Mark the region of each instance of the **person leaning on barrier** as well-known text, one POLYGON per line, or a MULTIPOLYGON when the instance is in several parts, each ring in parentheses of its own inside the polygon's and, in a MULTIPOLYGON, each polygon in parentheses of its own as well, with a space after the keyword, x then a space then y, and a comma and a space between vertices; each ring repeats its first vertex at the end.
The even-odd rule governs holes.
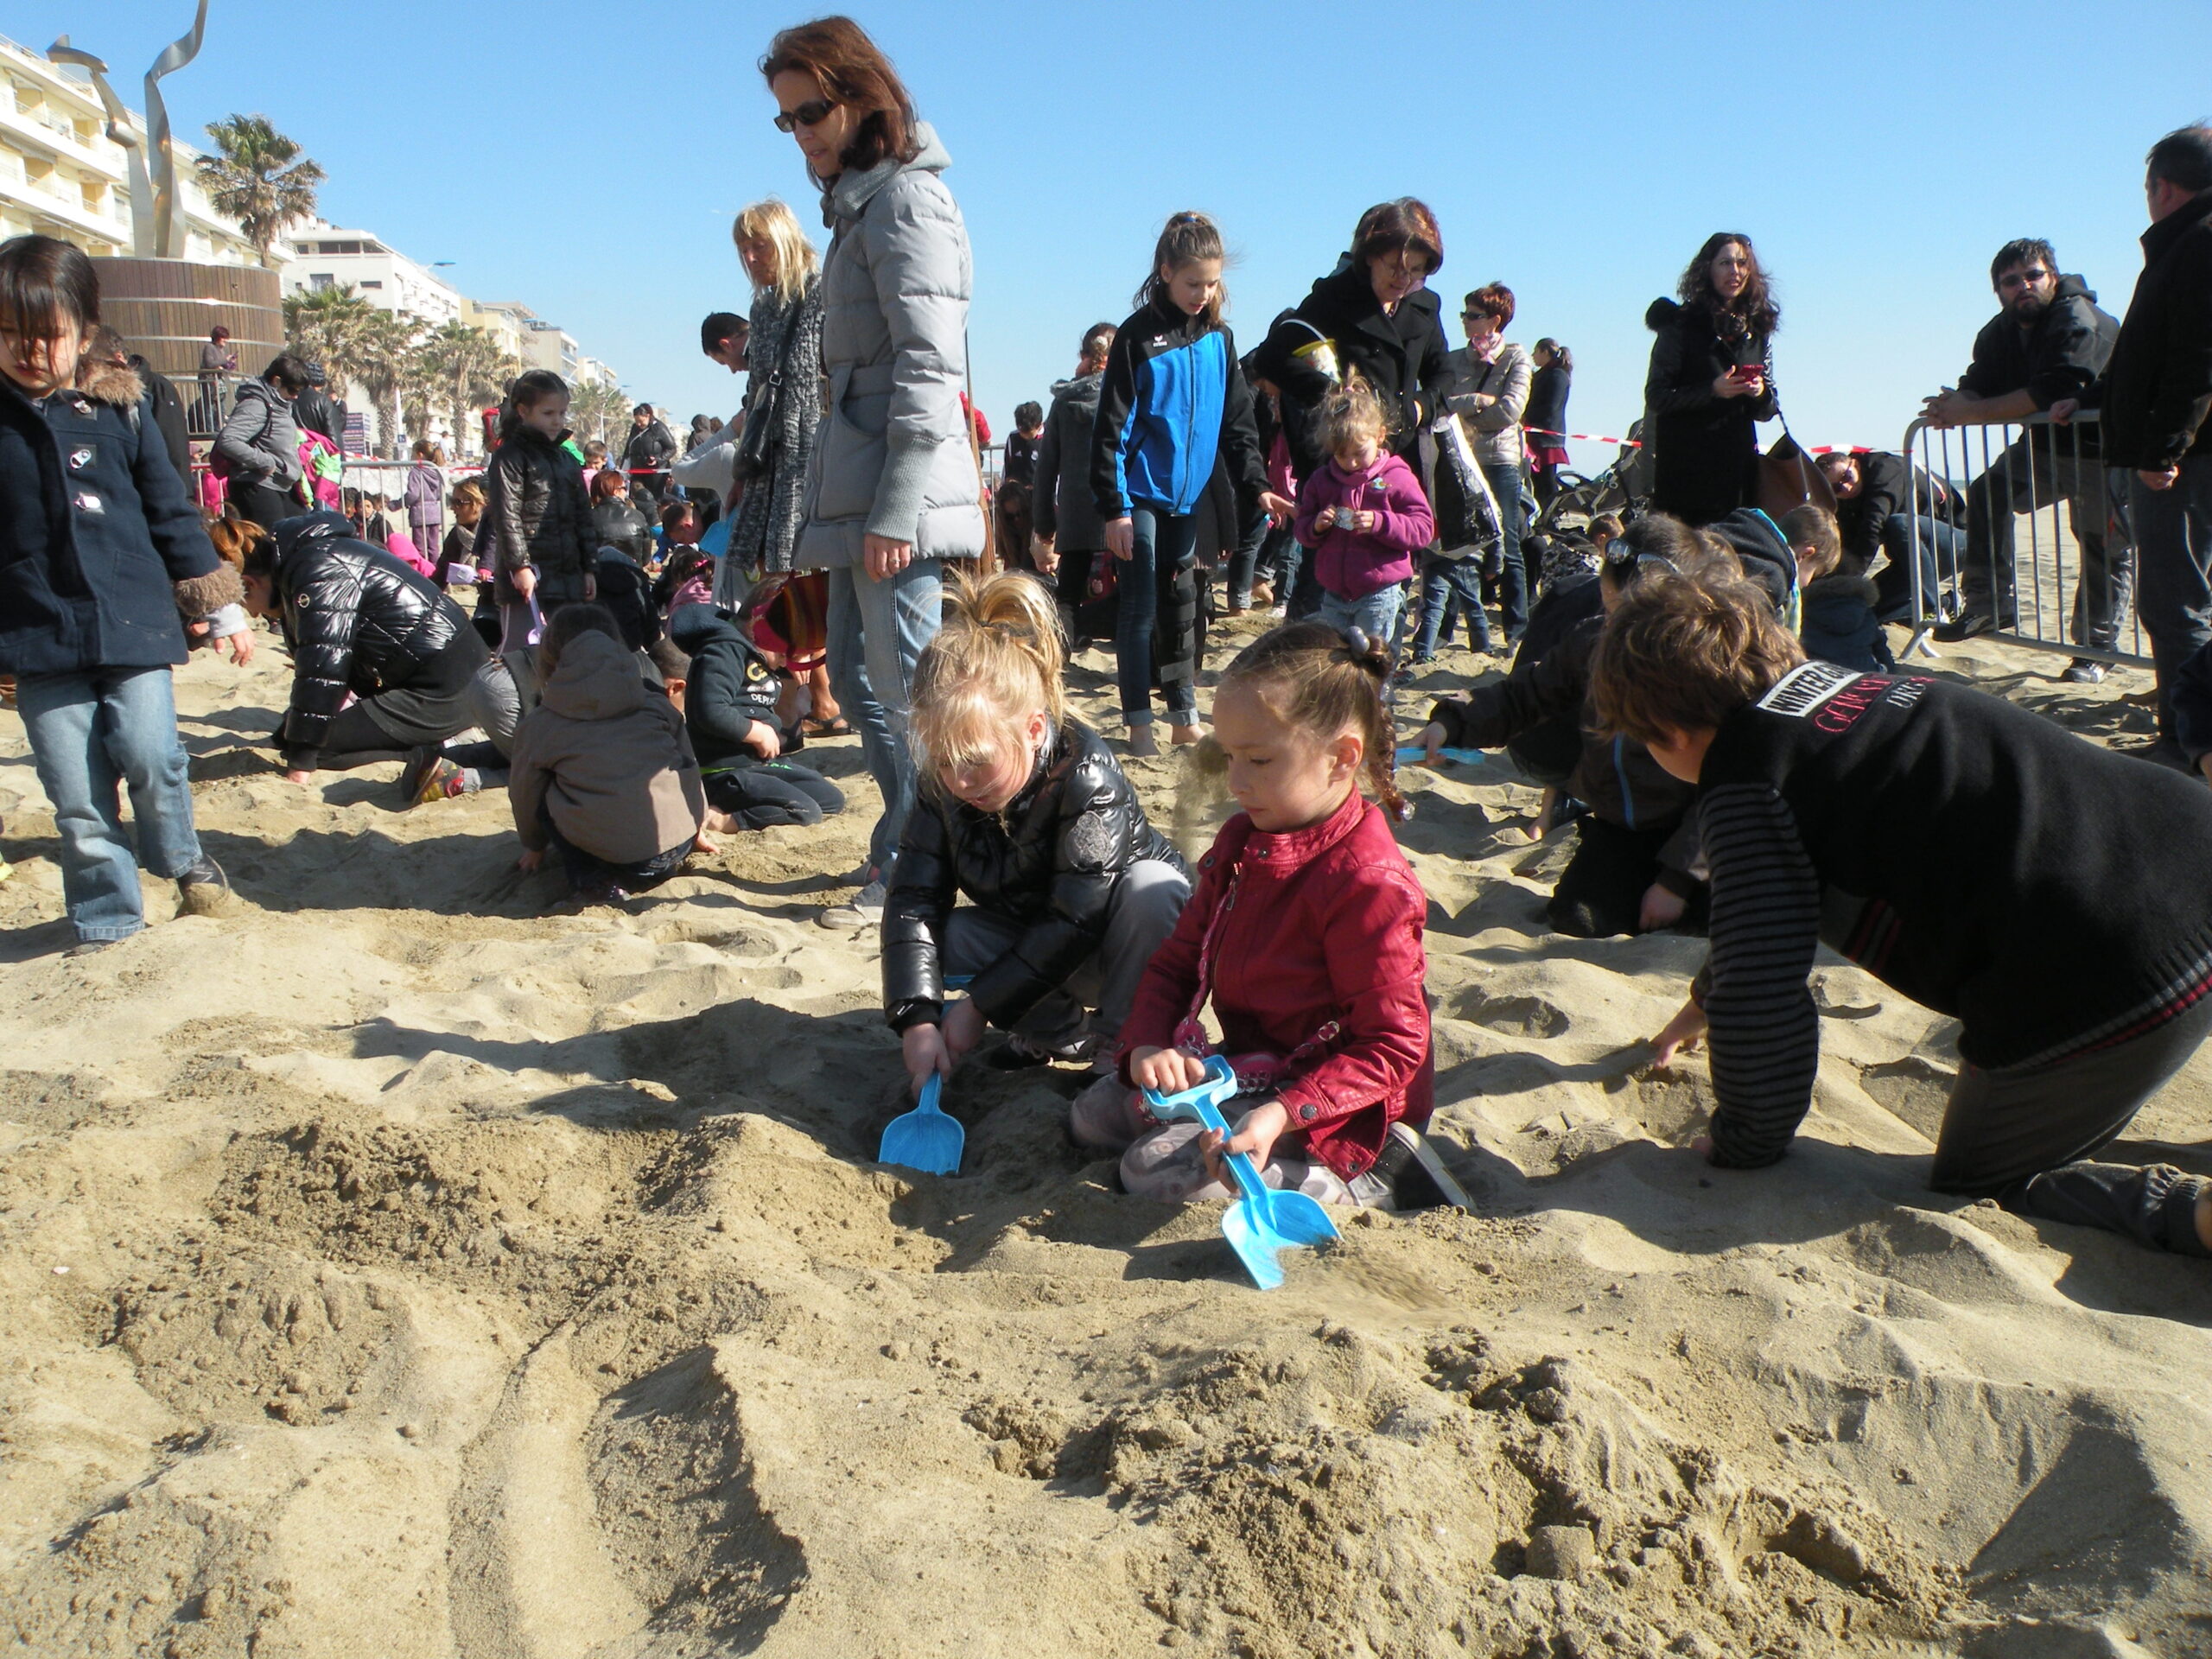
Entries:
POLYGON ((2176 735, 2171 687, 2183 664, 2212 641, 2212 125, 2178 130, 2160 140, 2149 154, 2145 188, 2152 225, 2141 238, 2146 258, 2100 388, 2106 458, 2127 472, 2132 509, 2142 556, 2141 621, 2151 639, 2159 688, 2160 749, 2171 752, 2176 735))
POLYGON ((1878 555, 1888 560, 1874 575, 1878 618, 1884 622, 1915 620, 1910 565, 1916 545, 1922 569, 1922 594, 1925 615, 1938 615, 1943 582, 1956 576, 1964 537, 1955 522, 1955 497, 1925 471, 1895 453, 1850 451, 1821 454, 1817 463, 1837 500, 1836 514, 1846 568, 1859 576, 1873 572, 1878 555))
MULTIPOLYGON (((2110 522, 2116 500, 2107 485, 2094 425, 2083 423, 2058 437, 2047 427, 2009 444, 1970 486, 1962 616, 1935 631, 1937 639, 1953 642, 2018 626, 2013 516, 2066 499, 2081 556, 2081 577, 2073 620, 2073 642, 2107 651, 2114 648, 2132 577, 2132 554, 2123 529, 2110 522)), ((2061 274, 2049 242, 2020 238, 2004 245, 1993 261, 1990 276, 2002 308, 1976 335, 1971 365, 1958 384, 1925 400, 1921 418, 1938 429, 2021 423, 2088 391, 2111 353, 2118 326, 2078 275, 2061 274)), ((2078 658, 2063 674, 2067 680, 2094 683, 2104 677, 2101 664, 2078 658)))

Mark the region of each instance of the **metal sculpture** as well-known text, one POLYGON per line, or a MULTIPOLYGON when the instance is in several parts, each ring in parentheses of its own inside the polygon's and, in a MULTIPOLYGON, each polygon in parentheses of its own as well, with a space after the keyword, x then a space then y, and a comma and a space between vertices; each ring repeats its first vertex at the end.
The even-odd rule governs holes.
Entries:
POLYGON ((133 224, 133 254, 141 257, 170 258, 178 257, 175 246, 175 166, 170 127, 157 82, 194 60, 202 44, 209 0, 199 0, 194 28, 161 52, 143 79, 148 143, 142 144, 130 125, 129 113, 105 79, 107 67, 102 60, 70 46, 67 35, 60 36, 48 52, 49 60, 76 65, 86 69, 108 117, 107 137, 127 151, 133 224))

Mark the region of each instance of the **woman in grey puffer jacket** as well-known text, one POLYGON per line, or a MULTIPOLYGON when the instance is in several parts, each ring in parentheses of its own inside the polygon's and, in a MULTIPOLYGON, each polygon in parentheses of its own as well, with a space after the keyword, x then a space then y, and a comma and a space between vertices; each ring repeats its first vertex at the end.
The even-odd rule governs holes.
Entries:
POLYGON ((823 365, 830 400, 812 461, 794 568, 830 569, 829 661, 839 702, 856 727, 886 806, 871 837, 869 866, 857 901, 824 913, 824 925, 851 928, 874 925, 916 783, 907 739, 907 697, 917 661, 939 625, 942 560, 980 556, 986 538, 979 477, 961 406, 971 269, 969 243, 958 208, 939 175, 950 162, 884 55, 854 22, 834 16, 781 32, 761 62, 762 73, 823 193, 832 241, 822 279, 823 365))

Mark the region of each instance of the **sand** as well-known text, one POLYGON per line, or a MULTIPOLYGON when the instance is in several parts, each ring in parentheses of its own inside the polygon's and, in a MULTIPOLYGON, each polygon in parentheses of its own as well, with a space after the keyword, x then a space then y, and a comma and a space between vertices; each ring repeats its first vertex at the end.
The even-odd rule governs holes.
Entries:
MULTIPOLYGON (((398 811, 391 766, 292 787, 245 740, 273 726, 287 671, 272 648, 245 675, 202 659, 178 677, 202 835, 239 890, 231 914, 175 919, 167 888, 149 883, 152 929, 114 950, 67 962, 50 823, 14 715, 0 715, 0 1637, 38 1655, 288 1656, 1121 1656, 1158 1649, 1262 1656, 2177 1655, 2212 1652, 2212 1274, 2123 1243, 1923 1191, 1954 1028, 1836 961, 1820 969, 1825 1046, 1815 1109, 1790 1159, 1765 1173, 1714 1172, 1687 1148, 1710 1102, 1701 1059, 1656 1075, 1638 1045, 1679 1005, 1697 940, 1569 941, 1544 932, 1540 906, 1569 839, 1529 840, 1535 791, 1500 767, 1418 776, 1404 841, 1428 891, 1441 1145, 1478 1210, 1348 1218, 1341 1245, 1295 1262, 1281 1291, 1253 1291, 1217 1237, 1218 1211, 1132 1201, 1061 1130, 1074 1073, 963 1071, 946 1092, 969 1128, 967 1173, 938 1180, 870 1161, 901 1083, 869 943, 813 925, 860 858, 874 799, 850 741, 808 751, 855 792, 855 810, 818 830, 738 837, 628 910, 548 918, 549 878, 518 876, 503 796, 398 811)), ((2050 660, 1967 646, 1942 662, 2103 740, 2145 741, 2139 672, 2092 690, 2050 683, 2050 660)), ((2207 1168, 2212 1056, 2146 1110, 2124 1149, 2207 1168)), ((1159 820, 1203 842, 1213 821, 1166 760, 1132 764, 1159 820)), ((1108 664, 1094 652, 1075 671, 1084 707, 1099 708, 1108 664)), ((1478 661, 1448 653, 1421 689, 1465 684, 1478 661)))

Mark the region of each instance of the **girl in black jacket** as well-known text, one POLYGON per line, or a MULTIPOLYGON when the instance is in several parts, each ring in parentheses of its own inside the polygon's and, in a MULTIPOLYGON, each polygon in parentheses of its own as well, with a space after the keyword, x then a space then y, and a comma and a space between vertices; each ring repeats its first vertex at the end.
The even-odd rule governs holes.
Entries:
POLYGON ((1677 301, 1658 299, 1647 309, 1646 322, 1656 334, 1645 388, 1645 441, 1654 447, 1653 507, 1700 526, 1756 502, 1757 423, 1773 418, 1777 410, 1765 363, 1779 314, 1750 239, 1739 233, 1722 232, 1709 238, 1681 279, 1677 301))
POLYGON ((477 540, 479 563, 493 569, 503 626, 500 651, 527 703, 535 704, 537 684, 531 658, 545 621, 562 604, 594 600, 597 537, 579 462, 563 448, 569 396, 566 383, 549 371, 532 370, 516 378, 499 417, 499 442, 486 468, 486 504, 477 540))
POLYGON ((0 673, 17 677, 17 701, 42 787, 54 807, 66 908, 79 938, 71 955, 103 949, 144 927, 138 864, 178 883, 183 908, 205 914, 228 895, 224 874, 197 842, 184 752, 176 730, 170 669, 187 659, 184 614, 202 619, 242 664, 253 649, 233 574, 219 562, 168 454, 143 388, 130 369, 84 361, 100 315, 98 278, 83 252, 54 238, 26 235, 0 245, 0 673), (130 792, 137 849, 122 823, 119 792, 130 792))
POLYGON ((1147 962, 1173 928, 1189 893, 1188 868, 1151 824, 1100 738, 1069 716, 1063 692, 1064 652, 1052 593, 1034 576, 1007 572, 979 586, 963 575, 947 582, 944 627, 921 655, 913 683, 911 722, 922 786, 903 836, 881 925, 885 1007, 914 1083, 950 1069, 979 1042, 987 1022, 1014 1033, 993 1062, 1014 1066, 1109 1058, 1147 962), (945 1007, 944 978, 969 976, 968 997, 945 1007), (973 906, 953 908, 963 892, 973 906))

